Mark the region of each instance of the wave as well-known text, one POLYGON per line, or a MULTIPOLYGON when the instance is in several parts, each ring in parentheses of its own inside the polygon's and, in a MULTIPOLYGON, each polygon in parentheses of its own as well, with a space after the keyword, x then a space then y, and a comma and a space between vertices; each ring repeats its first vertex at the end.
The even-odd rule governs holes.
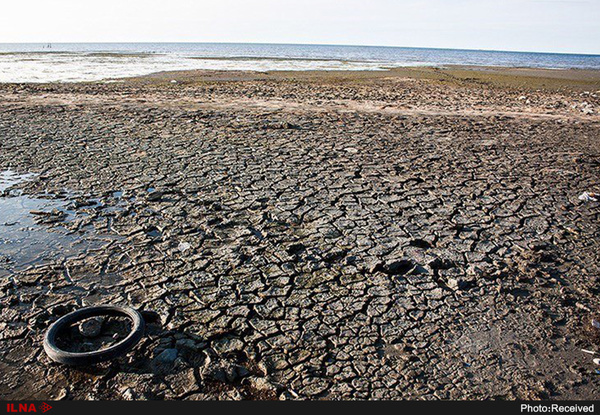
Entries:
POLYGON ((183 70, 293 71, 320 70, 324 71, 343 70, 383 70, 411 66, 425 66, 470 65, 488 67, 562 68, 600 69, 600 56, 453 50, 407 48, 306 45, 230 44, 171 44, 157 43, 131 44, 122 43, 118 44, 53 44, 51 50, 44 44, 0 44, 0 82, 69 82, 111 80, 146 75, 151 73, 183 70))
POLYGON ((86 57, 95 57, 118 58, 139 58, 159 56, 162 54, 150 52, 90 52, 56 51, 45 50, 43 51, 20 51, 0 52, 0 56, 13 56, 17 57, 22 56, 50 56, 48 57, 57 56, 62 56, 73 57, 77 56, 86 57))
POLYGON ((213 56, 190 56, 189 59, 224 61, 240 61, 244 62, 251 61, 264 61, 283 62, 288 61, 311 62, 338 62, 346 64, 356 63, 354 64, 367 63, 377 63, 381 64, 383 62, 368 60, 349 60, 333 58, 324 58, 292 57, 270 56, 221 56, 217 57, 213 56))

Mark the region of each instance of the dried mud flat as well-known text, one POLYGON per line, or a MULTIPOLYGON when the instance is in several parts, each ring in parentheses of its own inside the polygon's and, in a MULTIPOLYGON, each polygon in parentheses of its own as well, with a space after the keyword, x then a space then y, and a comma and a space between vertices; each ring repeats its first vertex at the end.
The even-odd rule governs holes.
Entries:
POLYGON ((458 68, 444 70, 420 69, 373 73, 236 73, 214 72, 168 73, 113 83, 0 86, 0 168, 38 175, 16 186, 26 195, 63 199, 75 211, 67 222, 56 212, 40 225, 73 235, 110 235, 109 242, 74 256, 42 261, 0 279, 0 398, 14 399, 595 399, 600 383, 591 356, 580 349, 600 350, 600 339, 589 323, 599 312, 599 202, 578 200, 583 191, 600 192, 600 75, 580 72, 472 71, 458 68), (147 337, 125 357, 93 367, 69 368, 51 362, 40 348, 44 332, 58 317, 87 304, 125 304, 147 312, 147 337))

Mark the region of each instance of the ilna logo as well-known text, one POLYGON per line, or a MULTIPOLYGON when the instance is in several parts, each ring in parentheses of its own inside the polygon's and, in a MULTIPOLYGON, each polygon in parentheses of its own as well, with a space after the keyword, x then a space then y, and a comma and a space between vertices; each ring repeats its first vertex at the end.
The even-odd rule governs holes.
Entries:
POLYGON ((39 412, 36 410, 39 409, 43 414, 53 407, 44 402, 41 404, 39 404, 37 409, 34 403, 29 403, 31 404, 23 403, 16 404, 10 403, 7 404, 7 413, 33 412, 39 412))

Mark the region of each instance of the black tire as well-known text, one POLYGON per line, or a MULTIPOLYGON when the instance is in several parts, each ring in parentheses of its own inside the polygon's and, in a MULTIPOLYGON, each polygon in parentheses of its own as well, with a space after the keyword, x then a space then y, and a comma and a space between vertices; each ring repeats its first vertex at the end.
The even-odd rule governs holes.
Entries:
POLYGON ((43 346, 46 353, 53 361, 69 365, 91 365, 118 357, 130 350, 140 341, 143 336, 145 328, 145 323, 140 313, 132 308, 108 305, 102 305, 83 308, 70 313, 62 317, 52 324, 45 335, 43 346), (124 316, 129 317, 132 321, 132 329, 126 338, 108 348, 89 352, 75 353, 62 350, 56 344, 56 338, 62 329, 87 318, 96 316, 124 316))

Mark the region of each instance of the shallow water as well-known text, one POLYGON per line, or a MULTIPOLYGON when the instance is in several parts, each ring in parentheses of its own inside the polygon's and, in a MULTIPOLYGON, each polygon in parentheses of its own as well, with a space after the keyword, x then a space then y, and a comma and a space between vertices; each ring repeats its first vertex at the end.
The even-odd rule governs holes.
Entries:
POLYGON ((57 199, 46 199, 27 196, 18 191, 9 189, 14 185, 33 178, 34 174, 20 174, 10 171, 2 171, 0 175, 0 193, 4 192, 4 196, 0 197, 0 277, 4 277, 27 267, 78 255, 91 249, 100 247, 104 242, 91 235, 73 234, 68 234, 66 230, 59 226, 51 227, 38 221, 45 215, 36 215, 30 212, 51 212, 55 210, 64 214, 64 221, 70 221, 78 214, 66 208, 68 201, 57 199))
POLYGON ((32 173, 20 174, 11 170, 5 170, 0 172, 0 194, 7 190, 11 187, 17 184, 22 182, 27 181, 36 176, 32 173))

